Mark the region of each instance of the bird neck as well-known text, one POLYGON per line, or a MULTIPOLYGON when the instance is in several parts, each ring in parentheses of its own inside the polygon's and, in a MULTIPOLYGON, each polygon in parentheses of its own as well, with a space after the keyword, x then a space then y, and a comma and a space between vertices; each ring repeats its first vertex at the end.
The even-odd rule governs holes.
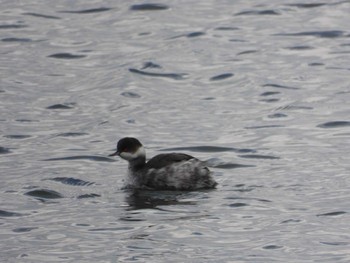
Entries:
POLYGON ((132 160, 129 160, 129 169, 133 171, 136 171, 142 169, 145 165, 146 161, 146 157, 144 156, 140 156, 132 160))

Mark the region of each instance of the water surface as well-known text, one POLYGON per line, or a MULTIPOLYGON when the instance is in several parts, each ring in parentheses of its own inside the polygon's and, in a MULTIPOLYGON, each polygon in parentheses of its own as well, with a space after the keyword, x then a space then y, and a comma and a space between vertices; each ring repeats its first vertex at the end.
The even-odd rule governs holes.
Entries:
POLYGON ((2 1, 0 29, 1 62, 0 81, 0 156, 1 182, 0 191, 1 257, 4 262, 321 262, 350 262, 349 202, 350 71, 350 2, 334 0, 325 2, 265 1, 170 1, 164 2, 110 1, 67 1, 51 2, 35 0, 30 2, 2 1), (208 162, 219 184, 216 190, 187 192, 131 191, 122 189, 127 167, 123 160, 108 158, 118 139, 125 136, 135 136, 145 144, 149 156, 172 151, 188 153, 208 162))

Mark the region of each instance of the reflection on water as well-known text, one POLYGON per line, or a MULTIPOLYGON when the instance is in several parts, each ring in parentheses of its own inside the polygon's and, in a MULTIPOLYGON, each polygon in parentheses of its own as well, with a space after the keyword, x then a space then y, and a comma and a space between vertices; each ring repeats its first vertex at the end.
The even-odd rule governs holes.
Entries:
POLYGON ((335 0, 322 2, 264 1, 169 1, 165 4, 121 1, 62 1, 49 3, 33 0, 29 6, 26 2, 4 0, 1 4, 0 41, 1 50, 0 91, 0 163, 1 183, 0 189, 1 259, 5 262, 136 262, 315 262, 349 262, 349 159, 349 82, 350 31, 348 26, 350 2, 335 0), (145 142, 150 157, 163 152, 185 152, 206 161, 219 185, 216 190, 187 192, 132 190, 123 189, 128 164, 121 160, 108 158, 116 138, 134 136, 145 142))
POLYGON ((182 201, 181 199, 186 193, 182 192, 172 191, 159 191, 137 190, 131 190, 127 193, 126 200, 127 204, 129 205, 129 209, 147 209, 151 208, 156 209, 160 209, 159 206, 176 205, 194 205, 197 203, 193 201, 182 201))

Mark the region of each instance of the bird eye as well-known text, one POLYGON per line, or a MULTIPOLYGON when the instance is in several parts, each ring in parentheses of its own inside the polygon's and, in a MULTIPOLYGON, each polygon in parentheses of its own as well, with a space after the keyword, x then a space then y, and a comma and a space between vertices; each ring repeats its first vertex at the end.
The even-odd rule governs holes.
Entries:
POLYGON ((124 152, 128 152, 128 148, 124 148, 123 151, 124 152))

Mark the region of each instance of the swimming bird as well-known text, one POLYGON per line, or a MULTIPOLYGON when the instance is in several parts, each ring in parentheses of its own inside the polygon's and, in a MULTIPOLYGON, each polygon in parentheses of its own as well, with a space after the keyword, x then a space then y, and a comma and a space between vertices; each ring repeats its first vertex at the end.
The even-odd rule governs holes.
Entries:
POLYGON ((123 159, 129 161, 129 179, 130 183, 129 187, 134 188, 142 188, 158 190, 186 190, 209 189, 214 188, 217 184, 213 178, 211 172, 203 162, 190 155, 182 153, 168 153, 156 155, 147 162, 146 161, 146 154, 143 146, 138 139, 130 137, 126 137, 119 140, 117 144, 117 148, 115 153, 108 155, 111 156, 119 156, 123 159))

